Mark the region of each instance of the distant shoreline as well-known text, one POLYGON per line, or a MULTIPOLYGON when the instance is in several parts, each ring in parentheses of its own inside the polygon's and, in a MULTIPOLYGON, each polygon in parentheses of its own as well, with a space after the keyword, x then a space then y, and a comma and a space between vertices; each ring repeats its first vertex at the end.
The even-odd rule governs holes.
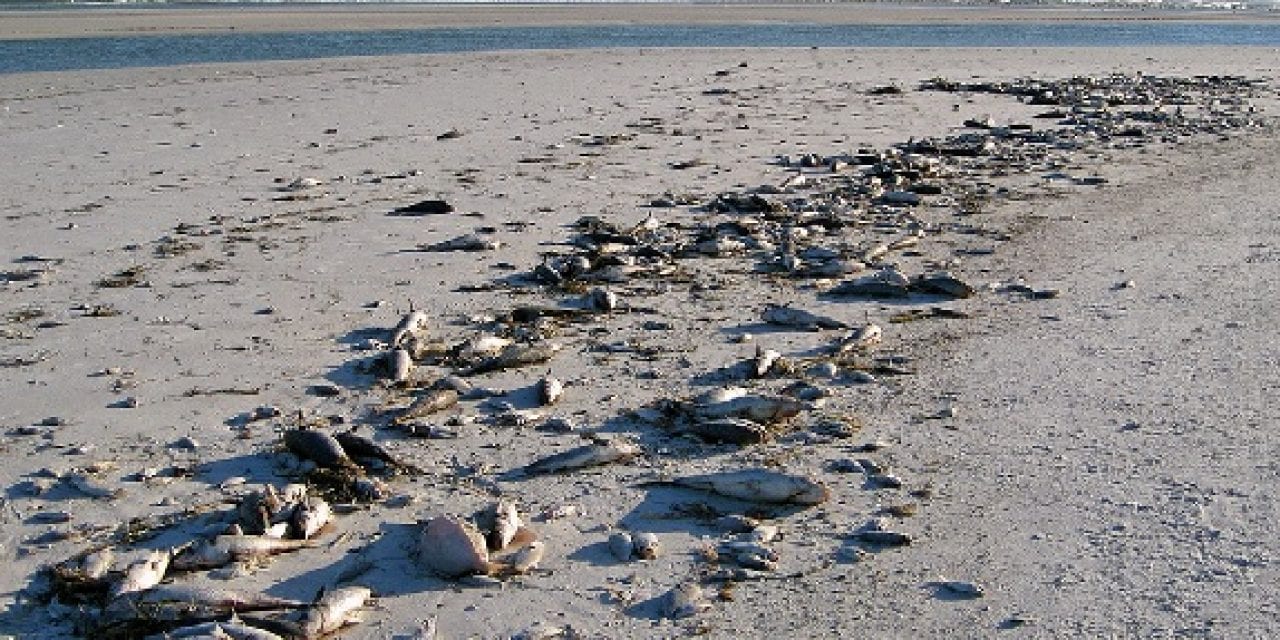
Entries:
POLYGON ((34 9, 0 9, 0 39, 23 39, 113 36, 174 35, 185 33, 339 31, 413 29, 448 27, 602 25, 617 24, 745 24, 772 22, 827 24, 955 24, 985 22, 1119 22, 1123 21, 1266 22, 1280 20, 1279 13, 1256 10, 1247 11, 1036 6, 989 6, 927 4, 837 3, 710 4, 704 3, 589 3, 515 3, 421 4, 399 3, 342 4, 263 4, 222 6, 211 4, 150 6, 75 6, 34 9), (93 13, 93 21, 83 20, 89 10, 93 13))

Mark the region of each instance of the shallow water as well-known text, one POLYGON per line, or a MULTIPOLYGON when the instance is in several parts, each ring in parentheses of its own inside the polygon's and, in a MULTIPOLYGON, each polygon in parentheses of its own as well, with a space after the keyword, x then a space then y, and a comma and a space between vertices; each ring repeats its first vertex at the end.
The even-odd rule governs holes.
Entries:
POLYGON ((1228 45, 1280 46, 1280 23, 1160 22, 1120 23, 987 23, 888 25, 770 24, 734 25, 636 25, 449 28, 410 30, 274 33, 233 33, 157 36, 97 37, 0 41, 0 73, 134 67, 207 63, 305 59, 331 57, 542 49, 681 47, 1076 47, 1228 45))

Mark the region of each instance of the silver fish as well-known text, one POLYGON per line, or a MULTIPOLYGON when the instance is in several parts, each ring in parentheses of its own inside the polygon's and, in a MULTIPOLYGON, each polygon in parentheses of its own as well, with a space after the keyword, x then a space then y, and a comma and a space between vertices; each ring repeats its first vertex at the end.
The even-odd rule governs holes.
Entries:
POLYGON ((465 371, 464 375, 469 376, 484 373, 544 363, 553 358, 561 349, 560 344, 550 343, 528 344, 513 344, 508 346, 495 356, 484 360, 465 371))
POLYGON ((124 594, 142 591, 152 588, 162 581, 169 566, 172 556, 170 550, 157 550, 149 554, 144 558, 130 565, 122 578, 112 590, 112 596, 117 597, 124 594))
POLYGON ((105 621, 119 621, 143 617, 154 620, 171 621, 203 617, 224 617, 236 612, 267 611, 303 608, 307 603, 267 595, 262 593, 180 584, 167 584, 154 587, 145 591, 127 594, 114 600, 104 610, 105 621))
POLYGON ((469 523, 449 516, 439 516, 422 523, 418 541, 418 556, 422 564, 429 570, 445 578, 457 578, 470 575, 490 573, 493 568, 484 538, 480 532, 469 523))
POLYGON ((458 392, 452 389, 433 389, 418 397, 394 419, 397 424, 403 424, 447 409, 457 404, 459 397, 458 392))
POLYGON ((372 596, 372 591, 366 587, 351 586, 337 589, 325 594, 305 611, 300 626, 304 639, 319 638, 335 632, 344 626, 360 621, 359 610, 372 596))
POLYGON ((781 326, 799 328, 805 330, 836 329, 847 328, 847 324, 841 321, 807 311, 786 306, 768 305, 762 315, 762 318, 766 323, 781 326))
POLYGON ((549 376, 544 376, 538 383, 537 388, 540 406, 548 406, 556 403, 563 397, 564 391, 564 386, 562 382, 556 378, 549 376))
POLYGON ((202 540, 180 551, 173 559, 171 564, 174 569, 182 571, 214 568, 226 565, 234 561, 261 559, 269 556, 314 546, 308 541, 278 539, 265 536, 242 535, 238 536, 218 535, 213 541, 202 540))
POLYGON ((390 342, 390 346, 394 348, 401 347, 406 340, 411 337, 417 337, 425 334, 428 326, 428 317, 423 311, 413 311, 403 317, 397 325, 392 331, 390 342))
POLYGON ((753 502, 774 503, 790 503, 804 505, 818 505, 829 499, 830 491, 825 485, 805 477, 764 469, 748 469, 743 470, 682 477, 672 480, 677 485, 709 491, 725 496, 753 502))
POLYGON ((607 440, 585 445, 543 458, 526 466, 525 471, 530 474, 556 473, 627 460, 640 454, 642 450, 637 445, 619 440, 607 440))
POLYGON ((234 617, 230 620, 218 622, 213 621, 176 628, 165 633, 147 637, 147 640, 179 640, 184 639, 217 638, 223 640, 284 640, 284 636, 239 622, 234 617))
POLYGON ((475 234, 465 234, 441 242, 429 244, 419 244, 418 249, 422 251, 437 252, 453 252, 457 251, 470 252, 488 251, 497 249, 501 247, 501 242, 483 238, 475 234))
POLYGON ((731 387, 713 391, 696 398, 693 403, 693 411, 698 417, 711 420, 731 417, 746 418, 764 424, 776 422, 798 415, 805 407, 803 403, 794 399, 753 394, 742 388, 731 387))
POLYGON ((322 528, 332 520, 333 514, 332 508, 328 502, 317 496, 308 498, 299 504, 295 510, 291 519, 291 526, 293 537, 297 539, 308 540, 315 536, 322 528))

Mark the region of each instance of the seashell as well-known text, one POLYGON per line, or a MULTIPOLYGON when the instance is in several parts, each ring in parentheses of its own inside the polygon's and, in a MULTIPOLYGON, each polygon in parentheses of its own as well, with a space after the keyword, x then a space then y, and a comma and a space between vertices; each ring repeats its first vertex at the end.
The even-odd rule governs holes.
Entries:
POLYGON ((640 454, 642 450, 636 445, 621 440, 608 440, 585 445, 543 458, 526 466, 524 470, 530 474, 556 473, 627 460, 640 454))
POLYGON ((634 542, 630 533, 619 531, 610 535, 607 541, 607 545, 612 555, 618 560, 622 562, 628 561, 633 557, 634 551, 634 542))
POLYGON ((767 427, 751 420, 733 417, 706 421, 694 420, 687 428, 688 432, 708 441, 715 442, 723 442, 742 445, 751 444, 756 444, 766 441, 770 435, 767 427))
POLYGON ((564 393, 564 384, 559 380, 550 376, 546 376, 539 380, 537 387, 540 406, 548 406, 557 403, 562 397, 564 393))
POLYGON ((655 534, 648 532, 643 532, 632 535, 633 547, 635 555, 641 559, 649 560, 656 559, 661 551, 661 545, 659 539, 655 534))
POLYGON ((393 348, 399 348, 409 338, 418 338, 426 334, 428 326, 428 317, 423 311, 413 311, 403 317, 399 323, 393 329, 389 345, 393 348))
POLYGON ((822 329, 832 329, 847 328, 847 324, 839 320, 788 306, 768 305, 762 315, 762 319, 767 323, 778 326, 791 327, 814 331, 822 329))
POLYGON ((488 574, 492 569, 484 538, 476 528, 468 523, 449 516, 438 516, 421 524, 421 530, 418 541, 418 558, 427 569, 445 578, 455 578, 476 574, 488 574))
POLYGON ((333 518, 333 511, 328 502, 318 497, 310 497, 303 501, 294 511, 291 521, 291 529, 292 537, 296 539, 307 540, 315 536, 333 518))
POLYGON ((291 452, 305 460, 311 460, 321 467, 332 468, 351 467, 355 465, 349 458, 341 445, 335 437, 325 432, 309 429, 293 429, 284 432, 283 439, 286 446, 291 452))
POLYGON ((830 498, 830 490, 824 485, 805 477, 763 469, 747 469, 743 470, 682 477, 672 480, 677 485, 709 491, 725 496, 753 502, 776 503, 789 503, 805 505, 818 505, 830 498))
POLYGON ((358 610, 372 597, 372 591, 366 587, 352 586, 336 589, 325 594, 305 610, 300 625, 303 638, 318 638, 335 632, 344 626, 358 622, 360 619, 358 610))
POLYGON ((663 614, 667 617, 673 619, 682 619, 694 616, 711 607, 706 599, 702 589, 698 584, 691 582, 685 582, 675 587, 663 597, 663 614))
POLYGON ((112 590, 112 596, 117 597, 124 594, 142 591, 152 588, 162 581, 169 566, 172 555, 169 550, 159 550, 151 553, 143 559, 133 563, 127 568, 123 577, 112 590))

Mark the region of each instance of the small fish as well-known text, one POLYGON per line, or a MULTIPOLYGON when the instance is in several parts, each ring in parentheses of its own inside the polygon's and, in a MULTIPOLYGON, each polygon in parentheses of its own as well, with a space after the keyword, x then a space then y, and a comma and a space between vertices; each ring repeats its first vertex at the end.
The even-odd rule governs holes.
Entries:
POLYGON ((172 560, 171 565, 174 569, 186 571, 221 567, 234 561, 253 560, 312 546, 309 541, 277 539, 265 536, 243 535, 239 536, 221 535, 211 541, 202 540, 181 550, 172 560))
POLYGON ((771 372, 774 367, 782 358, 782 354, 775 350, 767 350, 757 345, 756 353, 751 363, 753 378, 764 378, 771 372))
POLYGON ((194 640, 212 638, 220 640, 284 640, 284 636, 240 622, 233 617, 230 621, 212 621, 177 628, 160 635, 148 636, 147 640, 176 640, 189 639, 194 640))
POLYGON ((312 496, 301 502, 295 510, 291 519, 291 530, 293 539, 308 540, 315 536, 324 526, 330 522, 333 516, 333 511, 328 502, 317 496, 312 496))
POLYGON ((712 606, 707 601, 702 589, 698 584, 691 582, 685 582, 678 585, 665 595, 662 602, 664 615, 671 619, 680 619, 692 617, 712 606))
POLYGON ((544 376, 538 383, 537 388, 540 406, 548 406, 556 403, 563 397, 564 391, 564 386, 562 382, 556 378, 549 376, 544 376))
POLYGON ((271 596, 261 593, 183 584, 161 584, 145 591, 127 594, 116 599, 104 609, 105 622, 135 620, 139 617, 161 621, 175 621, 228 616, 236 612, 270 611, 304 608, 307 603, 271 596))
POLYGON ((398 424, 403 424, 447 409, 456 405, 459 399, 459 393, 452 389, 432 389, 419 396, 393 420, 398 424))
POLYGON ((839 329, 849 327, 846 323, 829 317, 820 315, 807 311, 786 306, 768 305, 762 315, 762 318, 766 323, 779 326, 791 327, 814 331, 824 329, 839 329))
POLYGON ((556 473, 627 460, 640 454, 642 450, 636 445, 618 440, 609 440, 585 445, 543 458, 526 466, 525 471, 530 474, 539 474, 556 473))
POLYGON ((560 345, 553 343, 530 344, 513 344, 503 349, 500 353, 469 368, 463 375, 470 376, 490 372, 544 363, 552 359, 561 349, 560 345))
POLYGON ((789 398, 753 394, 742 388, 730 387, 705 393, 694 400, 692 410, 700 418, 710 420, 733 417, 749 419, 764 424, 778 422, 798 415, 806 406, 802 402, 789 398))
POLYGON ((534 540, 517 550, 506 562, 507 571, 519 575, 527 574, 538 567, 543 558, 545 550, 545 544, 540 540, 534 540))
POLYGON ((112 596, 117 597, 124 594, 142 591, 152 588, 162 581, 169 566, 172 555, 169 550, 158 550, 151 553, 146 557, 132 564, 126 569, 125 574, 112 590, 112 596))
POLYGON ((62 482, 70 486, 80 493, 90 498, 110 500, 118 498, 124 494, 123 489, 113 489, 107 486, 100 480, 88 474, 76 472, 65 474, 59 478, 62 482))
POLYGON ((422 244, 417 245, 418 250, 430 252, 475 252, 496 250, 502 246, 501 242, 483 238, 475 234, 465 234, 438 243, 422 244))
POLYGON ((495 551, 504 549, 510 545, 523 524, 516 507, 515 503, 508 500, 501 500, 493 506, 493 526, 488 537, 488 548, 495 551))
POLYGON ((975 294, 974 288, 949 272, 945 271, 940 271, 921 275, 913 279, 909 286, 911 290, 921 293, 944 296, 951 298, 968 298, 975 294))
POLYGON ((766 441, 770 435, 768 428, 761 424, 754 421, 740 418, 723 418, 712 420, 693 420, 687 427, 688 432, 710 442, 724 442, 742 445, 751 444, 757 444, 766 441))
POLYGON ((723 472, 677 478, 672 481, 678 485, 712 492, 725 496, 753 502, 774 503, 790 503, 804 505, 818 505, 829 499, 831 491, 824 485, 805 477, 764 469, 747 469, 738 471, 723 472))
POLYGON ((418 337, 426 333, 428 326, 428 317, 423 311, 413 311, 403 317, 392 331, 390 342, 392 348, 400 348, 406 340, 412 337, 418 337))
POLYGON ((895 269, 884 269, 875 273, 846 281, 827 291, 829 295, 871 298, 895 298, 906 297, 909 292, 908 288, 909 282, 906 276, 895 269))
POLYGON ((372 597, 372 591, 366 587, 351 586, 337 589, 325 594, 306 610, 299 626, 305 639, 319 638, 335 632, 345 626, 360 621, 359 609, 372 597))
POLYGON ((402 348, 394 348, 384 355, 385 368, 390 379, 395 383, 402 383, 408 380, 414 366, 414 364, 409 352, 402 348))
POLYGON ((489 574, 493 569, 483 535, 470 523, 448 516, 439 516, 420 523, 421 529, 418 540, 418 557, 425 568, 445 578, 457 578, 470 575, 489 574))
POLYGON ((836 353, 841 355, 849 353, 869 350, 880 343, 883 338, 883 329, 876 324, 870 323, 852 331, 837 342, 835 349, 836 353))
POLYGON ((648 532, 641 532, 632 536, 634 553, 636 557, 647 560, 652 560, 657 558, 661 551, 661 545, 659 539, 655 534, 648 532))
POLYGON ((490 335, 482 335, 468 339, 452 348, 452 354, 455 359, 465 362, 473 362, 493 357, 499 354, 514 343, 511 339, 490 335))
POLYGON ((311 460, 321 467, 332 468, 350 468, 355 466, 337 439, 331 434, 321 431, 310 429, 292 429, 284 432, 283 439, 288 450, 304 460, 311 460))

